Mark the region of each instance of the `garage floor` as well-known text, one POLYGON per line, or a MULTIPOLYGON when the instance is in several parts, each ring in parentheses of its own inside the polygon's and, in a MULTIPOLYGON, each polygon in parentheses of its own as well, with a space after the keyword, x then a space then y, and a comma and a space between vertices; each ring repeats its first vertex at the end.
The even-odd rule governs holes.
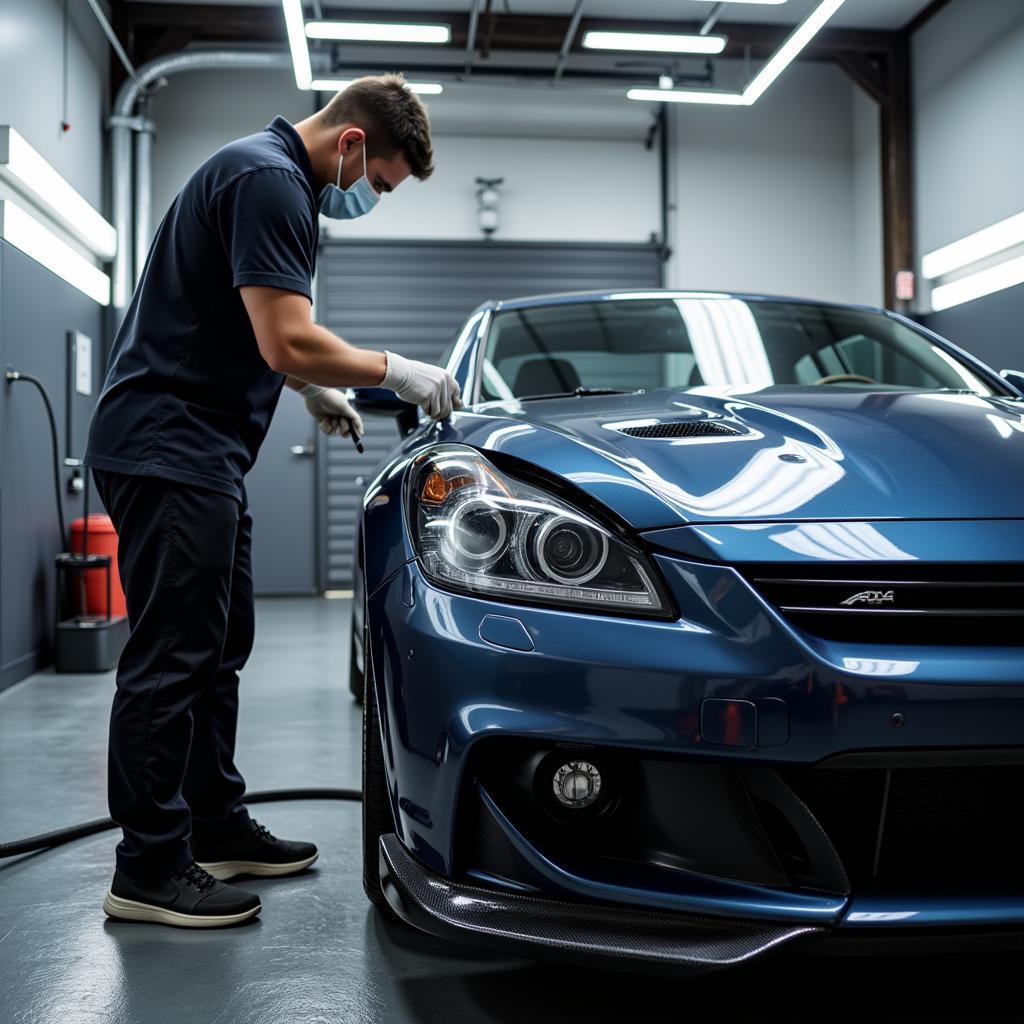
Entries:
MULTIPOLYGON (((1016 961, 1009 958, 944 960, 777 960, 746 971, 683 982, 528 963, 438 944, 405 928, 383 924, 368 908, 360 887, 359 805, 318 802, 264 805, 254 811, 275 833, 318 841, 323 854, 315 869, 295 879, 246 883, 261 894, 265 910, 256 923, 232 930, 203 933, 106 921, 99 906, 112 870, 113 833, 14 861, 0 862, 0 1020, 4 1024, 188 1022, 192 1024, 344 1022, 517 1022, 569 1024, 701 1018, 705 1014, 729 1021, 1022 1021, 1024 1011, 1016 961)), ((252 790, 307 785, 359 787, 360 711, 347 696, 348 601, 302 600, 260 601, 256 649, 243 683, 239 762, 252 790)), ((0 695, 0 839, 14 838, 105 815, 104 758, 112 676, 57 676, 45 672, 0 695)))

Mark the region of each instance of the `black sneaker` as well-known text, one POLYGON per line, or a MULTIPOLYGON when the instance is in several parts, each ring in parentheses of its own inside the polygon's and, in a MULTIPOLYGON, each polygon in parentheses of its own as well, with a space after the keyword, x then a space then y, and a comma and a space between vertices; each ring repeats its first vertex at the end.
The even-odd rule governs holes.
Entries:
POLYGON ((218 879, 225 880, 241 875, 268 877, 278 877, 297 873, 306 869, 319 857, 317 847, 312 843, 287 841, 276 838, 263 826, 254 821, 250 831, 225 843, 213 845, 192 844, 192 851, 200 867, 218 879))
POLYGON ((194 862, 168 879, 150 883, 133 882, 117 870, 113 882, 103 902, 103 909, 108 916, 122 920, 161 923, 181 927, 201 928, 226 927, 255 917, 263 909, 257 895, 219 881, 194 862))

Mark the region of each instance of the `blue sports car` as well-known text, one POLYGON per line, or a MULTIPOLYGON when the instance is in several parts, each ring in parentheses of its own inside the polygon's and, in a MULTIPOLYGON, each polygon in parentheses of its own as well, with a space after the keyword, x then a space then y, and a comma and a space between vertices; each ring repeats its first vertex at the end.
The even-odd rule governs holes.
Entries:
POLYGON ((466 406, 442 424, 421 423, 386 392, 361 391, 362 408, 395 411, 405 436, 366 492, 359 524, 351 686, 364 700, 364 884, 371 902, 438 937, 534 956, 698 971, 738 964, 786 946, 841 951, 1019 945, 1024 931, 1024 417, 1020 375, 994 370, 902 316, 874 309, 754 296, 660 291, 541 296, 484 305, 470 316, 447 359, 466 406))

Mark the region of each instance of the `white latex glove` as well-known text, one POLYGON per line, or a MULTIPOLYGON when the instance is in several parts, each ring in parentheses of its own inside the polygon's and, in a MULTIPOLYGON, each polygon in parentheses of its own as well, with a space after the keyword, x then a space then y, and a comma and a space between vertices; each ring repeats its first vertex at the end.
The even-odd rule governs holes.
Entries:
POLYGON ((435 421, 449 417, 453 409, 462 409, 460 387, 451 374, 439 367, 416 360, 411 360, 390 351, 386 352, 387 370, 380 387, 392 390, 403 400, 418 406, 435 421))
POLYGON ((298 392, 303 396, 308 411, 316 419, 321 432, 330 436, 336 434, 345 437, 354 432, 356 439, 361 438, 363 431, 363 423, 359 415, 342 392, 337 389, 327 389, 314 385, 307 385, 298 392))

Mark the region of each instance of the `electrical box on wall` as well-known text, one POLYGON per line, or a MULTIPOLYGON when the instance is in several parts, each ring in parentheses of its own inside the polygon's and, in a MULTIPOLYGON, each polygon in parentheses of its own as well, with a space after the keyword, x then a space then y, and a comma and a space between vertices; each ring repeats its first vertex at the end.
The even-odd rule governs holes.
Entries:
POLYGON ((79 332, 73 332, 71 336, 71 352, 73 363, 72 377, 75 390, 78 394, 88 396, 92 394, 92 341, 90 337, 79 332))

